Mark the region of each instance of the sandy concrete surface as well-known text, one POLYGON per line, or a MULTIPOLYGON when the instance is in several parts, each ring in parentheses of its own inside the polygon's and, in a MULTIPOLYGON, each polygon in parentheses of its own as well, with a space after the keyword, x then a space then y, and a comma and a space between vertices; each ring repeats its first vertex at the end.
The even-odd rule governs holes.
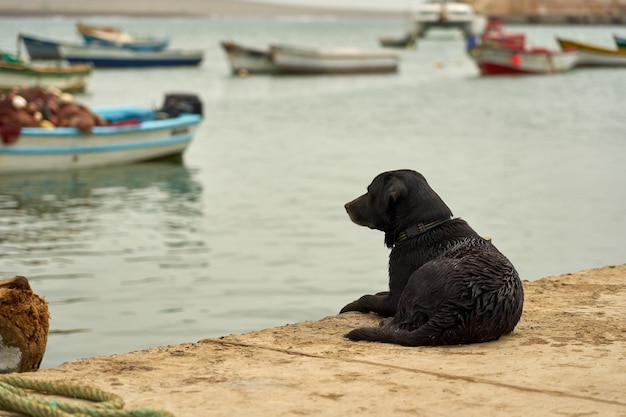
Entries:
POLYGON ((348 341, 341 336, 354 327, 376 324, 379 318, 370 314, 351 313, 249 333, 111 356, 78 360, 23 376, 93 386, 123 396, 127 408, 148 407, 170 411, 178 417, 209 416, 447 416, 561 416, 626 416, 626 264, 547 278, 534 282, 525 282, 525 309, 521 322, 513 333, 495 342, 463 346, 410 348, 376 343, 348 341))
POLYGON ((109 0, 105 1, 65 0, 0 0, 0 16, 37 15, 66 15, 73 16, 96 15, 158 16, 188 16, 192 17, 207 16, 283 16, 304 15, 313 16, 317 15, 365 17, 370 16, 401 16, 400 12, 387 12, 375 10, 365 10, 338 8, 332 8, 298 7, 278 4, 260 3, 252 1, 230 0, 181 0, 177 1, 167 0, 109 0))

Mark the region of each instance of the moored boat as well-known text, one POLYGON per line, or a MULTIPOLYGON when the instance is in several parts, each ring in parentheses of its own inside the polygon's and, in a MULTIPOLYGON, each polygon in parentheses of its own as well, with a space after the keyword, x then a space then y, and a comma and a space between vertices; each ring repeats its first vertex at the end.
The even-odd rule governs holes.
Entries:
POLYGON ((248 47, 231 41, 222 41, 221 45, 226 54, 229 61, 232 73, 241 75, 248 74, 268 74, 278 72, 272 55, 269 49, 261 49, 248 47))
POLYGON ((322 49, 307 48, 279 45, 271 45, 270 49, 277 67, 281 73, 298 74, 346 74, 369 73, 385 73, 396 72, 398 68, 399 57, 397 53, 389 51, 379 50, 366 51, 352 48, 322 49))
POLYGON ((202 50, 180 50, 168 49, 160 51, 146 52, 140 52, 122 48, 98 46, 94 45, 81 45, 59 44, 58 47, 60 57, 72 63, 90 63, 96 67, 141 67, 164 66, 190 66, 199 65, 203 59, 204 54, 202 50))
POLYGON ((511 50, 495 46, 484 45, 475 48, 470 51, 470 55, 474 60, 483 75, 516 74, 548 74, 564 72, 573 68, 576 63, 577 56, 577 52, 573 50, 566 51, 550 50, 543 48, 531 48, 523 50, 511 50))
POLYGON ((626 49, 626 36, 624 36, 614 35, 614 39, 617 47, 619 49, 626 49))
POLYGON ((20 33, 18 36, 18 44, 23 42, 30 60, 60 60, 61 58, 58 48, 60 42, 53 40, 36 36, 20 33))
POLYGON ((401 48, 412 49, 416 47, 418 39, 417 33, 413 32, 407 32, 404 36, 400 37, 379 37, 379 42, 382 47, 393 48, 401 48))
POLYGON ((576 49, 578 52, 578 58, 575 66, 626 66, 626 49, 614 49, 579 41, 557 37, 557 41, 563 50, 572 49, 576 49))
POLYGON ((22 61, 18 59, 13 59, 9 60, 0 58, 0 91, 8 91, 15 87, 27 86, 31 87, 33 86, 54 87, 67 92, 83 92, 85 89, 92 71, 92 66, 88 64, 75 64, 71 65, 59 64, 35 64, 22 61))
POLYGON ((461 1, 435 0, 428 0, 419 3, 412 11, 415 31, 420 37, 424 37, 429 30, 434 28, 445 29, 459 29, 465 36, 482 33, 485 29, 487 22, 487 17, 477 14, 471 5, 461 1))
POLYGON ((163 107, 158 110, 132 105, 92 108, 93 115, 103 122, 85 131, 80 127, 20 127, 10 123, 7 118, 0 118, 0 175, 14 173, 72 169, 123 164, 181 156, 191 142, 195 131, 202 119, 202 104, 195 95, 179 94, 172 94, 167 96, 163 107))
POLYGON ((79 22, 77 24, 77 30, 87 44, 96 44, 106 46, 112 46, 129 49, 137 51, 159 51, 165 49, 169 43, 169 38, 165 37, 158 37, 141 34, 133 34, 116 27, 96 25, 91 25, 79 22))
POLYGON ((482 75, 519 74, 548 74, 564 72, 573 68, 577 62, 578 51, 574 49, 560 50, 552 50, 541 47, 527 48, 525 42, 525 35, 521 33, 510 33, 495 31, 484 35, 480 44, 471 47, 468 51, 469 55, 476 63, 482 75))

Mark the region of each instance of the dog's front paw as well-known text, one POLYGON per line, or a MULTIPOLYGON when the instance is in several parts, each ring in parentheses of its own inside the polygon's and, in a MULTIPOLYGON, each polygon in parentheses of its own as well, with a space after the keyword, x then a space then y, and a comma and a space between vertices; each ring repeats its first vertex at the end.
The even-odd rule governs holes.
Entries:
POLYGON ((358 300, 350 303, 345 306, 341 309, 340 314, 352 311, 357 311, 365 313, 369 311, 363 309, 358 300))
POLYGON ((375 312, 384 316, 387 317, 395 315, 396 305, 395 303, 390 303, 389 292, 383 292, 375 295, 364 295, 357 300, 346 305, 340 312, 340 314, 351 311, 357 311, 363 313, 375 312))

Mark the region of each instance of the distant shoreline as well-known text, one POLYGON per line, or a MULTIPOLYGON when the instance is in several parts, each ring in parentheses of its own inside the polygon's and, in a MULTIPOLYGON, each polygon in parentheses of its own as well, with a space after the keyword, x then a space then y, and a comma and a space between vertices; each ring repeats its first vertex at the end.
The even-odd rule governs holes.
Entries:
MULTIPOLYGON (((99 16, 109 16, 177 18, 204 17, 263 18, 308 16, 316 17, 357 18, 383 18, 403 20, 408 19, 405 11, 342 8, 293 6, 240 0, 181 0, 177 3, 167 0, 109 0, 95 3, 82 0, 2 0, 0 4, 0 17, 33 17, 56 16, 78 17, 99 16)), ((597 24, 622 24, 622 18, 615 16, 581 16, 549 15, 541 16, 512 15, 508 16, 494 16, 509 24, 544 24, 549 25, 574 24, 578 25, 597 24)))
POLYGON ((404 18, 406 13, 395 11, 372 10, 364 9, 329 8, 294 6, 233 0, 182 0, 178 3, 167 0, 152 0, 148 1, 136 0, 131 2, 124 0, 111 0, 94 4, 78 0, 31 0, 27 2, 20 0, 2 0, 0 7, 0 16, 40 17, 45 16, 74 16, 78 17, 93 16, 122 16, 145 17, 210 17, 214 16, 225 17, 269 17, 302 16, 361 17, 373 17, 404 18))
POLYGON ((325 9, 303 9, 300 13, 258 14, 239 13, 233 14, 210 13, 204 14, 181 12, 174 12, 114 11, 84 12, 73 10, 58 10, 43 12, 18 10, 4 9, 0 6, 0 17, 34 17, 57 16, 76 17, 99 16, 122 16, 135 17, 188 18, 195 17, 199 18, 206 17, 239 17, 243 18, 248 17, 258 17, 269 18, 273 17, 306 16, 331 17, 356 18, 405 18, 401 13, 370 11, 337 11, 325 9))
MULTIPOLYGON (((217 13, 209 13, 203 14, 183 12, 166 12, 156 11, 152 12, 138 11, 118 11, 112 10, 91 12, 85 11, 56 9, 44 12, 32 11, 27 11, 19 9, 3 9, 0 5, 0 17, 43 17, 48 16, 53 17, 57 16, 74 17, 110 17, 114 16, 144 18, 208 18, 212 17, 235 18, 268 18, 266 19, 285 17, 328 17, 350 19, 363 19, 368 18, 406 20, 406 15, 402 13, 359 10, 350 10, 308 9, 302 8, 298 12, 280 13, 263 13, 259 14, 243 13, 231 13, 227 14, 217 13)), ((550 16, 541 20, 523 16, 492 16, 506 24, 515 25, 577 25, 581 26, 594 25, 623 25, 624 21, 608 18, 601 19, 597 17, 592 22, 584 19, 576 19, 569 16, 550 16)))

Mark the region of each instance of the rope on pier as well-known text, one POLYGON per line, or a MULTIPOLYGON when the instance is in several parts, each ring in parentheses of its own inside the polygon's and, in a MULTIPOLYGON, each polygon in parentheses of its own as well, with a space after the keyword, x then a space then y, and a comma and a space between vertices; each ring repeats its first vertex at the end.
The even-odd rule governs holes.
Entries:
POLYGON ((73 385, 60 382, 36 380, 15 376, 0 376, 0 410, 16 412, 32 417, 169 417, 174 417, 174 415, 166 411, 141 408, 123 410, 124 402, 120 396, 87 386, 73 385), (81 403, 76 401, 68 402, 49 396, 54 395, 75 399, 89 401, 81 403), (47 394, 47 397, 39 394, 47 394))

